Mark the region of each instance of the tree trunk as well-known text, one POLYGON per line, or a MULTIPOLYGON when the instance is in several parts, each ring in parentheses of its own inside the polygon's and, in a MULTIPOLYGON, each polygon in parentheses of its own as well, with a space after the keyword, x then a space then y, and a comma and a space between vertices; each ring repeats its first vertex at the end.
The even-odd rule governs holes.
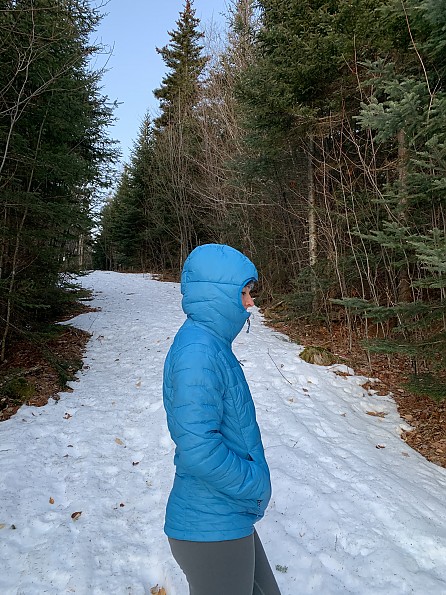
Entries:
POLYGON ((26 207, 17 231, 15 248, 12 263, 12 267, 8 290, 8 296, 6 310, 5 326, 1 342, 0 355, 0 362, 4 362, 6 355, 6 346, 11 322, 12 304, 13 293, 18 267, 18 258, 20 245, 21 235, 28 212, 28 207, 26 207))
POLYGON ((308 224, 309 256, 309 263, 312 270, 311 273, 311 290, 313 297, 313 311, 316 311, 318 307, 317 285, 315 271, 313 270, 317 262, 317 241, 316 218, 316 193, 314 176, 315 176, 313 159, 314 151, 314 138, 311 134, 309 137, 308 150, 308 224))
MULTIPOLYGON (((398 173, 400 185, 400 212, 399 217, 401 226, 407 226, 407 200, 406 196, 407 172, 408 151, 407 149, 405 132, 402 128, 397 134, 398 146, 398 173)), ((408 265, 408 261, 405 267, 401 268, 398 275, 398 302, 412 302, 412 294, 408 265)))

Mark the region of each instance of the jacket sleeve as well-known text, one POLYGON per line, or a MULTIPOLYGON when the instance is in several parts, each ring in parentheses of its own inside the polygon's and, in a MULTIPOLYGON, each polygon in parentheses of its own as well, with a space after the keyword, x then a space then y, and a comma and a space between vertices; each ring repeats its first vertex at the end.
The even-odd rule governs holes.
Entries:
POLYGON ((269 471, 266 464, 242 458, 232 451, 224 444, 220 430, 223 411, 223 395, 225 391, 224 377, 216 357, 209 355, 205 346, 194 345, 192 351, 190 346, 178 353, 172 368, 171 378, 173 394, 170 425, 173 440, 176 443, 182 470, 203 480, 209 485, 224 494, 237 499, 247 499, 262 500, 269 497, 270 489, 269 471))

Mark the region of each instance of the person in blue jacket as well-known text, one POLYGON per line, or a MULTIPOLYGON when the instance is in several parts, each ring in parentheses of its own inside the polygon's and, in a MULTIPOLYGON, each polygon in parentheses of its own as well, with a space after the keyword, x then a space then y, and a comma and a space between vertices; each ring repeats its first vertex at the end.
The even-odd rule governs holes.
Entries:
POLYGON ((176 446, 174 462, 176 469, 174 481, 166 508, 165 529, 173 555, 186 576, 191 595, 281 595, 254 525, 263 516, 271 495, 270 475, 264 452, 252 397, 242 369, 232 350, 231 344, 250 317, 247 308, 254 305, 250 292, 259 275, 254 264, 244 255, 230 246, 218 244, 206 244, 198 247, 191 252, 184 265, 181 278, 182 306, 187 318, 177 334, 165 360, 163 382, 163 396, 169 431, 176 446))

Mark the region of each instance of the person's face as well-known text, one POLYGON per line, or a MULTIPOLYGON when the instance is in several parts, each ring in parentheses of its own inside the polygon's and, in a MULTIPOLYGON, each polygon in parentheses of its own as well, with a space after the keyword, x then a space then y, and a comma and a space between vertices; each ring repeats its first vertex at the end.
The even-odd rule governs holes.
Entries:
POLYGON ((244 308, 247 309, 250 307, 254 306, 254 301, 250 294, 251 290, 250 286, 245 286, 242 291, 242 303, 244 308))

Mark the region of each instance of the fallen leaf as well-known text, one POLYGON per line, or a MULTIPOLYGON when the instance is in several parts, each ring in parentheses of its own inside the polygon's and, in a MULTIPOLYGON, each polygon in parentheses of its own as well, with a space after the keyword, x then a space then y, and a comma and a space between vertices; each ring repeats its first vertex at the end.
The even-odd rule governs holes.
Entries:
POLYGON ((63 417, 65 419, 69 419, 73 416, 67 412, 63 417))
POLYGON ((139 461, 135 461, 137 462, 132 462, 132 465, 135 466, 139 464, 139 461))
POLYGON ((6 524, 0 523, 0 529, 2 529, 6 527, 6 524))
POLYGON ((79 519, 82 513, 82 511, 78 511, 71 514, 71 518, 75 521, 79 519))
POLYGON ((166 590, 162 587, 160 588, 157 584, 154 588, 153 586, 150 591, 151 595, 166 595, 166 590))
POLYGON ((119 438, 115 438, 115 442, 119 445, 124 445, 124 442, 119 438))
POLYGON ((382 449, 386 447, 385 446, 380 444, 376 445, 377 450, 378 449, 382 449))
POLYGON ((138 388, 140 388, 141 384, 141 381, 140 380, 134 385, 138 388))
POLYGON ((50 504, 54 504, 55 501, 54 500, 52 497, 50 497, 49 502, 50 504))
POLYGON ((381 417, 379 418, 384 418, 387 414, 388 413, 382 412, 370 411, 366 411, 366 414, 372 416, 381 417))
POLYGON ((288 571, 288 568, 289 567, 278 564, 276 566, 276 570, 280 572, 285 573, 288 571))

